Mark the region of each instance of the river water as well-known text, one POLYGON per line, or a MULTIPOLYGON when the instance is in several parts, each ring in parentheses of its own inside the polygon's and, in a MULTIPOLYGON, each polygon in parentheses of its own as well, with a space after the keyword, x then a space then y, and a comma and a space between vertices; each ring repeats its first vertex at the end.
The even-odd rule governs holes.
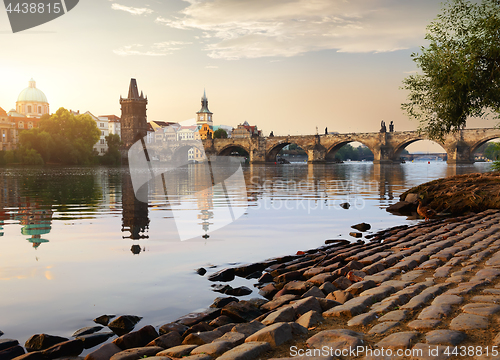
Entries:
MULTIPOLYGON (((242 189, 228 189, 231 205, 243 216, 204 237, 200 236, 216 221, 210 220, 210 213, 222 206, 215 191, 202 198, 186 200, 181 210, 197 219, 188 225, 198 236, 182 242, 174 209, 177 203, 160 191, 149 189, 147 203, 135 200, 130 175, 127 168, 85 168, 79 167, 3 168, 0 175, 0 330, 5 333, 4 337, 18 339, 22 344, 31 335, 41 332, 68 337, 79 328, 92 325, 92 319, 103 314, 130 314, 145 317, 138 325, 161 325, 189 312, 207 307, 219 294, 211 291, 209 281, 195 272, 198 267, 207 268, 208 274, 237 263, 248 263, 321 246, 326 239, 342 238, 349 239, 350 226, 363 221, 372 225, 372 232, 388 227, 422 221, 389 214, 384 208, 398 201, 400 194, 411 187, 438 178, 458 174, 489 171, 489 163, 477 163, 473 165, 454 166, 438 161, 387 165, 377 165, 367 162, 352 162, 329 165, 297 163, 285 165, 243 165, 245 184, 242 189), (351 205, 348 210, 338 206, 346 201, 351 205)), ((230 283, 233 287, 244 285, 253 289, 253 280, 237 279, 230 283)), ((189 165, 195 173, 199 164, 189 165)), ((259 296, 256 291, 247 298, 259 296)))

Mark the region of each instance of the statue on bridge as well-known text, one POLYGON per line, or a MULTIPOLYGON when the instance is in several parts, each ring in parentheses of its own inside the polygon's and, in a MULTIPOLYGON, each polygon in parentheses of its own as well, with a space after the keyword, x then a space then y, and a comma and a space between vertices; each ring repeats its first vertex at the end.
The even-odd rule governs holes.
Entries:
POLYGON ((325 135, 328 135, 328 130, 326 126, 325 129, 325 135))
POLYGON ((381 123, 381 127, 380 132, 382 133, 386 133, 387 131, 385 123, 386 122, 382 120, 381 123))
POLYGON ((389 132, 394 132, 394 124, 392 120, 389 125, 389 132))
POLYGON ((269 137, 274 137, 274 134, 272 130, 269 135, 269 137))

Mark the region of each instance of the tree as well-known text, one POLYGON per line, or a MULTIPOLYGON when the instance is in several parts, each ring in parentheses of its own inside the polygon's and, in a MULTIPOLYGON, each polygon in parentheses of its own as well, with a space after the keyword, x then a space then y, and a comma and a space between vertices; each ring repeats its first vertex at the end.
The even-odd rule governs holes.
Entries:
POLYGON ((423 73, 409 76, 403 82, 403 88, 409 91, 407 103, 401 105, 410 117, 420 121, 419 130, 425 132, 432 138, 442 138, 445 134, 464 128, 468 117, 487 117, 493 113, 498 117, 500 109, 500 2, 496 0, 483 0, 479 3, 466 0, 449 0, 438 17, 428 25, 425 39, 429 41, 428 48, 421 47, 421 54, 413 53, 412 58, 423 73))
POLYGON ((97 127, 96 122, 88 115, 74 115, 64 108, 59 108, 55 114, 42 116, 38 128, 22 131, 20 135, 20 148, 19 150, 21 154, 31 154, 28 156, 20 156, 23 162, 31 161, 29 162, 39 161, 32 150, 39 154, 44 162, 52 162, 71 165, 75 164, 90 164, 94 162, 95 155, 93 147, 100 137, 100 131, 97 127))
POLYGON ((102 164, 109 165, 119 165, 121 162, 121 158, 120 147, 122 143, 119 135, 115 134, 110 134, 105 137, 108 147, 107 151, 100 159, 102 164))
POLYGON ((214 132, 213 137, 214 139, 221 138, 228 138, 228 134, 227 133, 224 129, 220 128, 214 132))
MULTIPOLYGON (((483 152, 485 157, 491 160, 500 160, 500 143, 487 143, 487 145, 484 150, 484 152, 483 152)), ((478 149, 478 153, 479 151, 481 149, 478 149)))

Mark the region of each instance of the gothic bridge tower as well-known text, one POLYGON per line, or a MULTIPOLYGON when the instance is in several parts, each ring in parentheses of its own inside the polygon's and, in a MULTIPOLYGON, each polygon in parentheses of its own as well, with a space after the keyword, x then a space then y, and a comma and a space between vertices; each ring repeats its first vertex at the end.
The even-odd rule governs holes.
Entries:
POLYGON ((131 78, 128 96, 127 98, 120 97, 121 112, 121 140, 123 144, 122 147, 122 158, 124 163, 128 163, 127 152, 134 143, 147 136, 147 121, 146 108, 148 101, 141 91, 140 96, 138 89, 136 79, 131 78))

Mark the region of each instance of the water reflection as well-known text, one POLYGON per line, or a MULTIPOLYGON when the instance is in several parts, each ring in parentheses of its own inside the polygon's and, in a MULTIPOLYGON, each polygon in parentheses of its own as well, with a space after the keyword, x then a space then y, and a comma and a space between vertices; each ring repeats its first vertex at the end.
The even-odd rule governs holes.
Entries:
POLYGON ((43 242, 44 244, 50 241, 40 236, 49 234, 51 230, 51 226, 53 211, 49 208, 42 208, 37 202, 33 202, 26 198, 24 198, 19 205, 19 211, 14 215, 14 219, 18 221, 23 226, 21 230, 22 235, 27 235, 31 237, 27 239, 36 250, 43 242))
MULTIPOLYGON (((171 226, 169 233, 181 226, 206 239, 214 227, 214 215, 230 203, 232 208, 249 206, 256 209, 263 203, 275 204, 285 201, 290 203, 302 201, 310 202, 319 211, 348 201, 352 206, 358 199, 376 201, 377 208, 383 208, 397 201, 400 194, 412 186, 441 177, 488 170, 488 164, 478 164, 467 166, 455 166, 437 162, 387 165, 367 163, 335 164, 247 165, 242 170, 247 189, 234 189, 229 186, 221 192, 212 186, 193 186, 197 184, 212 183, 211 176, 201 164, 191 164, 180 169, 175 181, 163 178, 142 187, 139 194, 135 194, 128 169, 86 168, 20 168, 6 169, 0 173, 0 237, 12 236, 14 230, 30 242, 35 249, 51 239, 54 223, 82 219, 98 219, 121 216, 121 226, 109 230, 109 234, 121 234, 118 238, 138 240, 151 238, 151 214, 148 207, 158 211, 162 220, 154 222, 153 227, 171 226), (172 209, 179 209, 191 219, 188 224, 183 224, 176 219, 172 209), (179 196, 166 197, 169 189, 179 196), (136 195, 149 201, 138 201, 136 195), (14 224, 21 225, 16 230, 14 224)), ((140 248, 135 247, 131 251, 136 254, 140 248)), ((155 239, 165 239, 156 235, 155 239)))
POLYGON ((214 295, 205 279, 192 270, 212 263, 220 268, 234 262, 251 262, 321 246, 327 238, 349 238, 350 226, 363 221, 372 224, 372 231, 408 223, 406 218, 393 216, 383 209, 398 200, 398 196, 411 187, 443 176, 488 170, 488 164, 477 164, 470 166, 448 166, 442 163, 415 163, 395 165, 374 165, 370 163, 265 165, 251 164, 242 168, 246 188, 220 191, 212 187, 194 188, 183 182, 191 176, 203 176, 197 164, 188 165, 178 183, 171 183, 183 198, 200 192, 187 203, 186 210, 195 221, 190 223, 200 242, 180 242, 172 209, 181 205, 178 199, 167 200, 163 186, 153 184, 143 189, 147 202, 137 202, 127 168, 4 168, 0 173, 0 269, 0 287, 8 296, 0 297, 0 312, 2 316, 2 330, 10 337, 24 341, 35 332, 46 332, 68 337, 78 328, 89 326, 89 319, 104 313, 132 313, 144 316, 144 323, 158 324, 168 322, 195 309, 204 307, 212 302, 214 295), (249 205, 245 215, 235 222, 210 234, 210 242, 199 237, 214 229, 212 217, 228 198, 234 207, 249 205), (40 261, 34 261, 32 245, 28 241, 33 243, 40 261), (344 201, 352 205, 348 210, 338 207, 344 201), (37 307, 31 307, 33 293, 37 295, 37 307), (285 206, 266 207, 269 202, 285 206))
POLYGON ((102 195, 102 188, 96 184, 95 174, 61 174, 58 170, 34 168, 17 168, 4 171, 0 174, 1 189, 0 194, 0 224, 2 224, 0 236, 5 236, 9 229, 8 225, 15 224, 21 225, 21 235, 28 236, 27 240, 31 243, 33 248, 37 249, 42 243, 47 243, 52 227, 54 213, 57 212, 56 220, 60 220, 82 216, 85 211, 96 212, 97 205, 102 195))
MULTIPOLYGON (((122 184, 121 188, 122 196, 122 226, 121 231, 130 233, 128 236, 123 236, 123 238, 128 238, 134 240, 146 239, 150 237, 145 234, 149 228, 148 207, 148 202, 139 201, 135 195, 130 174, 125 171, 122 175, 122 184)), ((142 199, 148 199, 148 183, 145 183, 138 192, 142 199)), ((140 247, 139 249, 133 247, 131 251, 135 254, 140 253, 140 247)))

